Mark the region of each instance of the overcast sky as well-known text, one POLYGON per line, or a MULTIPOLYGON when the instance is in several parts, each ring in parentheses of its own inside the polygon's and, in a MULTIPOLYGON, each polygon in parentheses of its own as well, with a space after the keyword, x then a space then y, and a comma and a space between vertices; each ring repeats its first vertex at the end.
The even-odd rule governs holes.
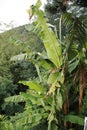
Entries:
MULTIPOLYGON (((12 21, 15 21, 13 22, 17 24, 15 25, 21 25, 25 24, 29 22, 28 15, 26 10, 28 9, 30 5, 34 4, 38 1, 36 0, 0 0, 0 22, 9 23, 12 21)), ((44 4, 46 1, 46 0, 42 0, 44 4)))

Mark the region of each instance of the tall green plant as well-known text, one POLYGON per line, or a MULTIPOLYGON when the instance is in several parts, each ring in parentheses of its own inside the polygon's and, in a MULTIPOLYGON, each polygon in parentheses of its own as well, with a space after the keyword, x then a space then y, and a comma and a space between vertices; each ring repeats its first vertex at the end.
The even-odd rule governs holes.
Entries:
MULTIPOLYGON (((56 110, 60 111, 62 108, 63 101, 62 96, 60 91, 61 87, 61 83, 62 85, 64 81, 63 70, 61 68, 63 63, 63 59, 61 46, 56 37, 56 36, 50 28, 48 27, 46 19, 44 19, 44 13, 40 10, 39 9, 41 5, 41 3, 39 0, 36 5, 37 6, 33 6, 32 8, 33 14, 37 16, 36 21, 37 25, 35 29, 35 31, 39 28, 40 32, 39 30, 39 37, 40 35, 42 39, 47 53, 47 57, 50 62, 52 65, 51 69, 48 71, 50 71, 47 82, 48 86, 49 86, 51 87, 47 89, 49 89, 47 93, 47 96, 51 96, 52 94, 52 103, 50 113, 48 117, 48 130, 50 130, 52 128, 53 122, 54 120, 55 129, 57 128, 56 123, 58 123, 56 116, 56 110), (57 103, 57 107, 56 105, 57 103)), ((45 58, 44 61, 45 64, 47 62, 45 58)), ((44 67, 45 67, 45 65, 44 63, 44 67)), ((32 87, 33 89, 33 86, 32 87)))
POLYGON ((35 79, 34 81, 20 81, 19 83, 29 86, 29 90, 27 90, 27 93, 21 93, 21 98, 20 96, 16 98, 15 96, 10 98, 7 98, 6 102, 11 101, 16 102, 18 99, 22 101, 22 100, 26 101, 26 105, 25 109, 26 111, 22 114, 26 115, 26 113, 31 113, 26 117, 25 115, 25 119, 19 115, 18 119, 16 119, 20 124, 24 126, 25 125, 26 127, 29 123, 30 127, 32 127, 45 121, 46 119, 48 123, 48 130, 51 130, 55 128, 55 130, 58 129, 58 121, 57 112, 61 111, 62 110, 63 100, 61 91, 62 87, 61 87, 64 81, 63 68, 62 70, 63 60, 62 51, 61 46, 58 40, 55 35, 49 27, 45 18, 44 19, 44 14, 39 8, 41 4, 41 3, 39 0, 36 5, 32 7, 32 10, 37 17, 35 23, 36 24, 37 22, 37 26, 36 26, 34 31, 37 31, 39 28, 39 34, 38 34, 41 38, 44 44, 46 51, 46 52, 41 54, 40 52, 35 53, 35 57, 33 58, 31 54, 31 56, 27 54, 27 56, 26 58, 32 62, 36 66, 39 78, 40 78, 40 80, 35 79), (44 79, 45 77, 45 82, 42 80, 41 79, 44 79), (43 73, 46 72, 45 74, 43 73), (42 77, 45 76, 44 78, 42 77), (20 116, 20 121, 19 119, 20 116))
MULTIPOLYGON (((34 23, 36 26, 33 32, 37 32, 39 36, 42 40, 44 44, 45 49, 43 53, 37 52, 33 53, 27 53, 27 60, 31 61, 36 67, 38 75, 38 78, 34 79, 34 81, 20 81, 18 82, 28 86, 29 86, 29 91, 28 89, 26 93, 22 93, 16 97, 15 96, 7 99, 7 103, 9 101, 17 102, 18 99, 26 102, 25 111, 24 113, 16 115, 14 119, 12 116, 12 121, 15 122, 14 125, 19 123, 23 126, 29 128, 33 127, 43 122, 47 121, 48 126, 48 130, 57 130, 58 128, 62 130, 63 129, 68 129, 66 128, 65 128, 67 126, 66 122, 70 122, 74 124, 83 125, 83 119, 77 116, 73 115, 70 114, 65 116, 64 118, 62 110, 64 101, 65 101, 65 113, 64 114, 68 114, 67 112, 66 111, 71 109, 69 105, 72 104, 73 100, 75 97, 73 99, 73 92, 72 92, 71 91, 71 87, 73 87, 73 76, 74 74, 75 87, 78 83, 78 76, 80 73, 80 77, 85 77, 84 72, 82 72, 83 66, 82 58, 85 56, 86 59, 86 57, 83 52, 80 53, 77 48, 79 46, 73 46, 71 43, 73 37, 74 39, 74 33, 72 38, 70 38, 71 42, 66 39, 69 37, 66 37, 65 42, 66 43, 62 45, 65 47, 63 52, 62 47, 55 34, 48 25, 47 23, 48 21, 43 17, 45 17, 43 12, 39 9, 41 4, 40 0, 38 0, 38 1, 35 6, 32 6, 31 9, 32 12, 31 16, 32 18, 32 13, 35 17, 35 21, 34 23), (76 52, 74 56, 70 57, 68 52, 71 50, 74 52, 76 52), (78 67, 78 71, 75 75, 75 71, 78 67), (71 98, 69 100, 68 96, 69 97, 71 98), (66 126, 64 127, 63 124, 66 126), (72 93, 72 96, 70 94, 72 93), (66 94, 66 96, 63 95, 66 94)), ((83 87, 84 84, 82 84, 85 78, 80 78, 80 80, 79 84, 81 85, 80 88, 84 88, 83 87)), ((80 95, 82 94, 81 92, 80 95)))

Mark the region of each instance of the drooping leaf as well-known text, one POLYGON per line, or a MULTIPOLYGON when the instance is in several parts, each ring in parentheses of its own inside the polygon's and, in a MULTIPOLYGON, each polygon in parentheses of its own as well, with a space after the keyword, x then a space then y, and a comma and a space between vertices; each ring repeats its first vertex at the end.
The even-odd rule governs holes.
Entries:
POLYGON ((48 59, 40 59, 42 60, 38 61, 38 64, 44 68, 44 69, 48 70, 52 69, 53 65, 52 66, 51 61, 50 63, 48 59))
POLYGON ((68 115, 66 116, 65 116, 64 120, 72 123, 80 125, 84 125, 84 119, 78 116, 74 115, 68 115))
POLYGON ((53 69, 51 74, 49 76, 48 80, 48 84, 51 84, 55 82, 56 81, 62 83, 64 82, 64 78, 63 71, 59 72, 55 69, 53 69))
POLYGON ((79 63, 79 60, 76 60, 76 61, 70 64, 68 70, 70 73, 76 68, 79 63))
POLYGON ((21 94, 25 99, 27 101, 28 100, 29 101, 30 100, 33 104, 37 104, 37 105, 41 104, 41 100, 40 99, 44 96, 38 96, 38 97, 34 94, 31 92, 23 93, 22 91, 21 94))
POLYGON ((32 89, 38 92, 44 92, 44 88, 38 83, 33 81, 19 81, 19 83, 21 83, 29 87, 31 88, 29 89, 32 89))
POLYGON ((25 98, 21 95, 14 95, 16 96, 12 96, 5 98, 6 103, 7 102, 15 102, 16 103, 25 101, 25 98))

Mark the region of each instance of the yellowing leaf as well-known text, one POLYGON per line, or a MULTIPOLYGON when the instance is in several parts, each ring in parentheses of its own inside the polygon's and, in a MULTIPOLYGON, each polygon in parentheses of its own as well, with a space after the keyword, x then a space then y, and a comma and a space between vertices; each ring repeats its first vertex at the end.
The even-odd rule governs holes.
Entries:
POLYGON ((32 8, 31 5, 27 11, 29 15, 29 19, 31 19, 33 15, 32 10, 32 8))

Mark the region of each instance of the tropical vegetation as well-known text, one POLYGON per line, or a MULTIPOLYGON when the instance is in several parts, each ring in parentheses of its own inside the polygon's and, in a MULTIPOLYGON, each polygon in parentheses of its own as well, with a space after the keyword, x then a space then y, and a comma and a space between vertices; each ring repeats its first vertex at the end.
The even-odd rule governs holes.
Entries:
POLYGON ((0 126, 1 130, 40 130, 83 130, 84 126, 84 118, 86 117, 87 103, 87 57, 87 5, 85 0, 81 1, 55 0, 51 1, 47 0, 47 4, 44 12, 40 9, 42 1, 38 0, 36 5, 31 6, 28 11, 30 20, 34 17, 34 22, 19 28, 13 29, 4 33, 0 35, 1 39, 1 46, 0 51, 1 55, 0 74, 1 72, 0 81, 0 97, 1 103, 0 114, 0 126), (5 42, 4 37, 7 38, 5 42))

